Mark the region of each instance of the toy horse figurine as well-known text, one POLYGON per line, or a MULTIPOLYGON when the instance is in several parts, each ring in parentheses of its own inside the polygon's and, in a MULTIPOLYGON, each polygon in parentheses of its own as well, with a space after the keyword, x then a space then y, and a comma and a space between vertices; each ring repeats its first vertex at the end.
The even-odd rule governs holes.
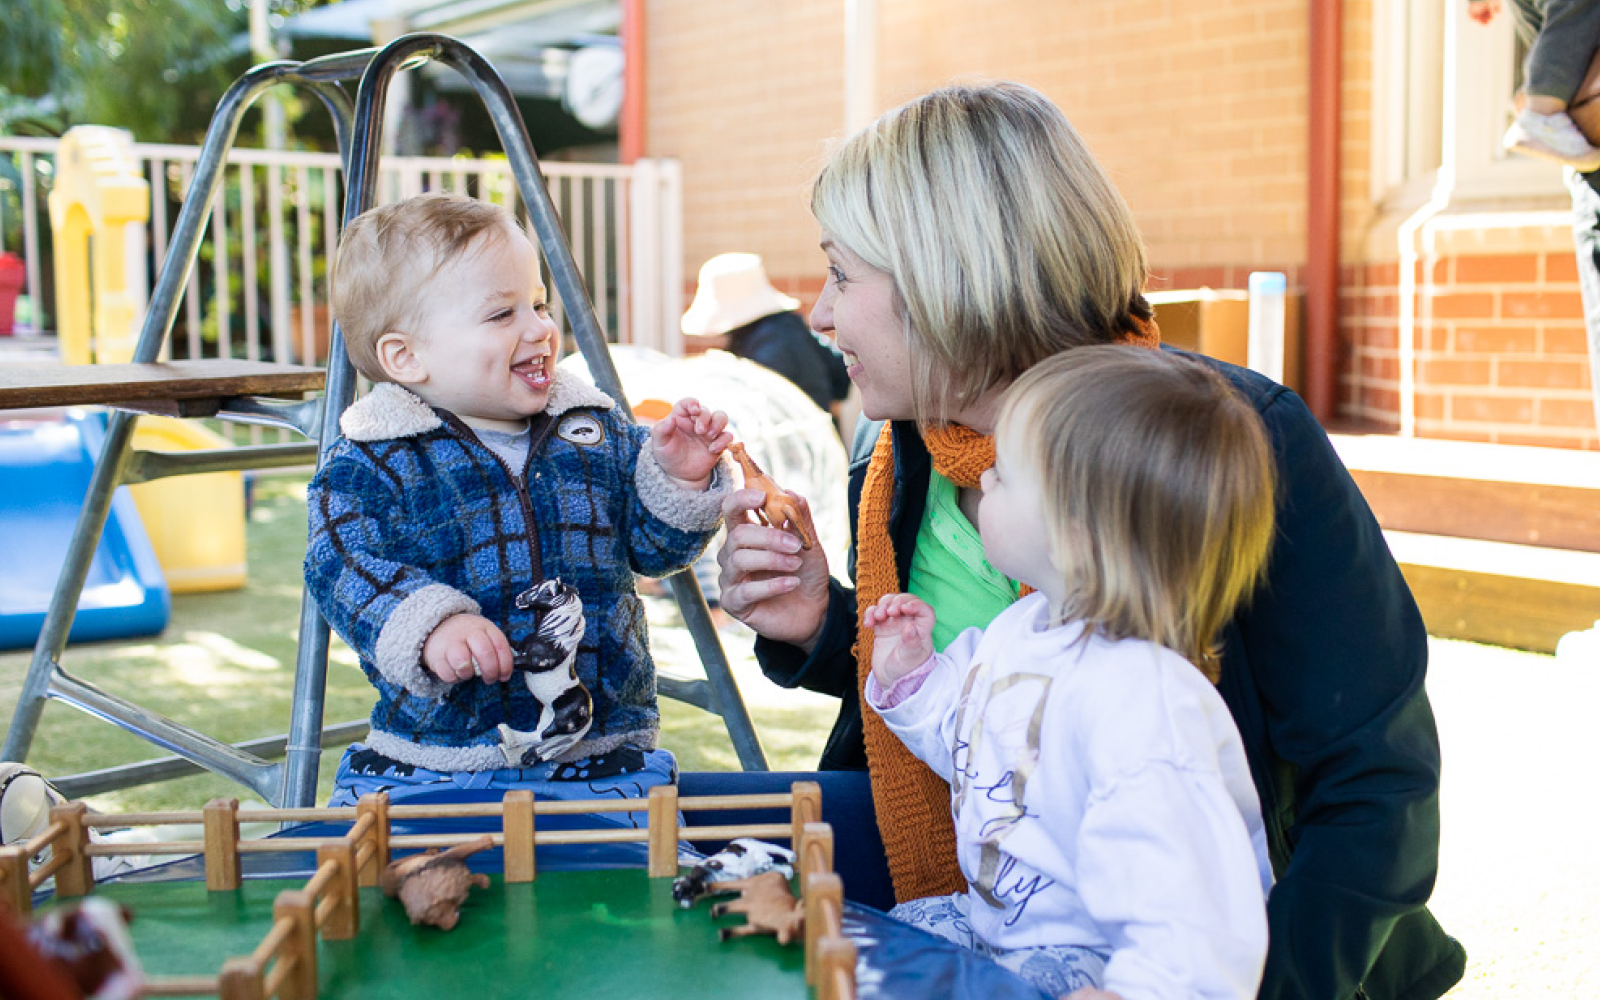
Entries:
POLYGON ((729 446, 729 453, 740 466, 743 473, 745 488, 761 489, 767 496, 761 508, 754 511, 762 525, 784 527, 800 537, 803 549, 810 550, 813 546, 814 540, 809 532, 808 524, 794 498, 763 472, 749 455, 742 442, 735 442, 729 446))
POLYGON ((719 929, 719 940, 758 934, 773 934, 780 945, 786 945, 800 936, 804 926, 804 907, 793 895, 787 878, 778 870, 770 870, 748 878, 719 884, 718 891, 738 890, 739 899, 715 904, 709 913, 714 918, 730 913, 743 913, 748 921, 743 926, 727 927, 719 929))
POLYGON ((511 767, 528 766, 555 758, 582 741, 592 722, 592 699, 575 672, 576 651, 586 627, 578 592, 558 579, 549 579, 519 595, 514 601, 519 609, 535 611, 535 630, 513 656, 514 668, 521 670, 524 682, 541 707, 538 723, 533 731, 522 731, 500 724, 501 749, 511 767))
POLYGON ((491 882, 485 874, 470 872, 464 861, 467 856, 492 846, 493 838, 487 835, 476 840, 453 847, 441 854, 436 849, 391 862, 380 875, 380 887, 386 896, 400 899, 412 925, 427 924, 450 930, 457 924, 461 904, 465 901, 471 888, 488 888, 491 882))

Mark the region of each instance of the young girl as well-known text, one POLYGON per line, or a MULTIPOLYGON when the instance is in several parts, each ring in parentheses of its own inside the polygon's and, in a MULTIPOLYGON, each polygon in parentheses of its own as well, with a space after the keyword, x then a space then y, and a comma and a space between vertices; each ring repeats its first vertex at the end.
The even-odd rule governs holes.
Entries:
POLYGON ((983 475, 978 524, 988 563, 1033 590, 981 630, 968 628, 939 655, 932 649, 933 610, 910 594, 890 594, 862 614, 875 639, 865 697, 912 752, 950 783, 959 857, 968 892, 902 903, 893 915, 988 955, 1055 996, 1146 998, 1255 998, 1267 947, 1264 899, 1272 881, 1259 805, 1238 731, 1216 688, 1216 634, 1260 579, 1273 532, 1272 458, 1254 410, 1203 363, 1167 352, 1111 345, 1076 348, 1041 362, 1014 383, 998 413, 995 467, 983 475))

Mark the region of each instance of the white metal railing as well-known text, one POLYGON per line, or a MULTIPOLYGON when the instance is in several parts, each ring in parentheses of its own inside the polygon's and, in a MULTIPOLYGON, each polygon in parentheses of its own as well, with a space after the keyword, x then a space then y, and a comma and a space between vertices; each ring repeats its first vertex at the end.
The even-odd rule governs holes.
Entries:
MULTIPOLYGON (((342 219, 343 192, 340 162, 334 153, 232 149, 168 348, 179 357, 232 357, 318 363, 325 354, 328 326, 325 275, 342 219)), ((603 329, 609 339, 681 354, 678 320, 682 294, 681 176, 674 161, 643 160, 631 166, 542 162, 542 171, 603 329)), ((26 292, 37 316, 54 314, 54 302, 40 302, 51 262, 47 197, 58 140, 0 136, 0 157, 10 160, 21 183, 0 173, 0 251, 19 253, 25 262, 26 292)), ((380 161, 377 204, 429 190, 459 191, 520 210, 520 198, 508 163, 502 158, 388 157, 380 161)), ((134 143, 133 151, 150 186, 148 281, 153 281, 167 250, 169 230, 191 182, 200 147, 134 143)), ((564 308, 545 273, 554 311, 565 328, 564 308)))

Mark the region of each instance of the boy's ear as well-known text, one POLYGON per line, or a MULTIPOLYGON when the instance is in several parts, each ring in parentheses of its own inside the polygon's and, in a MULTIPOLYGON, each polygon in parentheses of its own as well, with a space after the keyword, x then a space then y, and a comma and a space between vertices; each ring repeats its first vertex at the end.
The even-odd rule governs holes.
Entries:
POLYGON ((427 374, 422 359, 412 348, 409 337, 399 332, 392 331, 381 334, 374 346, 379 366, 390 379, 399 384, 416 384, 426 380, 427 374))

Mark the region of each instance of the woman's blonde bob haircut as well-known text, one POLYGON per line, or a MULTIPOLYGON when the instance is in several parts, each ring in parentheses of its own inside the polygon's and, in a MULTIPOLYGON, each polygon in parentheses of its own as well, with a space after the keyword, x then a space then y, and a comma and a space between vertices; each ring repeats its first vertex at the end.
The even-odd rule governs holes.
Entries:
POLYGON ((339 322, 353 367, 374 383, 392 381, 379 364, 376 347, 378 339, 387 332, 416 333, 415 316, 429 297, 453 294, 435 281, 439 269, 470 250, 482 234, 518 232, 517 221, 506 208, 486 201, 448 193, 429 193, 368 210, 352 221, 341 236, 332 274, 331 302, 334 318, 339 322))
POLYGON ((902 303, 913 366, 913 400, 919 422, 935 424, 992 389, 1004 387, 1038 361, 1069 348, 1113 341, 1152 315, 1142 293, 1147 273, 1143 246, 1128 207, 1060 110, 1039 92, 1023 85, 1002 82, 945 87, 891 110, 843 143, 814 180, 811 209, 824 231, 871 266, 891 275, 902 303))
POLYGON ((1018 379, 1004 397, 998 420, 997 439, 1040 473, 1051 563, 1066 573, 1064 619, 1085 621, 1090 631, 1113 639, 1136 638, 1159 643, 1185 656, 1215 682, 1218 676, 1217 641, 1220 630, 1261 581, 1274 532, 1274 461, 1260 420, 1251 406, 1205 363, 1167 352, 1132 346, 1104 345, 1071 350, 1044 361, 1018 379))

